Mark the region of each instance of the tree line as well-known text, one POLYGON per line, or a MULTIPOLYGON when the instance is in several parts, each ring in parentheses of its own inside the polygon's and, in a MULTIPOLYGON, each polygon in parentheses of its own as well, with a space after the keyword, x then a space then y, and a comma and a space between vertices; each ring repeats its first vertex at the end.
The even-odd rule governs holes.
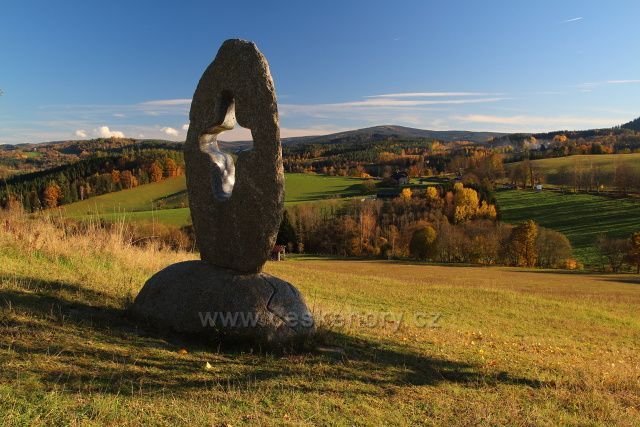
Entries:
POLYGON ((539 226, 531 221, 515 226, 498 221, 496 206, 482 198, 477 191, 458 183, 449 191, 436 187, 429 187, 419 192, 413 192, 408 188, 403 189, 400 197, 389 200, 355 200, 347 203, 331 202, 292 206, 286 210, 278 235, 277 244, 286 245, 292 252, 335 255, 349 257, 375 257, 389 259, 414 259, 453 263, 497 264, 533 267, 575 268, 577 264, 572 257, 572 248, 567 238, 560 233, 539 226))
POLYGON ((625 269, 625 267, 635 270, 637 274, 640 274, 640 231, 636 231, 628 238, 615 238, 604 235, 600 235, 595 243, 595 247, 600 258, 600 266, 603 271, 619 272, 625 269))
POLYGON ((5 181, 0 189, 0 204, 5 208, 20 207, 28 212, 55 207, 107 193, 133 188, 139 185, 161 181, 166 178, 178 176, 184 174, 184 158, 181 150, 167 149, 127 149, 118 154, 99 156, 37 172, 15 176, 5 181))

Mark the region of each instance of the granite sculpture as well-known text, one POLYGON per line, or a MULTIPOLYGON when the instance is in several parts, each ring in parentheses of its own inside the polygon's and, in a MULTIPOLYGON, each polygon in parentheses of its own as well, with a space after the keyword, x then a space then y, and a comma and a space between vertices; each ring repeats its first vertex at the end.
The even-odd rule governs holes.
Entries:
POLYGON ((284 179, 276 94, 267 61, 253 42, 234 39, 225 41, 200 80, 191 103, 189 130, 184 148, 189 204, 201 260, 174 264, 157 273, 148 280, 134 302, 133 313, 153 323, 180 332, 209 335, 213 333, 239 335, 258 341, 283 342, 312 333, 314 329, 313 318, 300 292, 290 284, 261 271, 275 243, 284 208, 284 179), (252 131, 253 149, 237 153, 237 159, 220 149, 217 140, 220 133, 234 128, 236 123, 252 131))

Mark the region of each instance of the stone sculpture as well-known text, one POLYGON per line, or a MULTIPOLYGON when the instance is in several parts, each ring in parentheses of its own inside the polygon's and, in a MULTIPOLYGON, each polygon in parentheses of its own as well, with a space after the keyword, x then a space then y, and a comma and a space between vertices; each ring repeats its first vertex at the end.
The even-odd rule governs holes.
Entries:
POLYGON ((197 242, 202 260, 174 264, 159 272, 147 281, 133 305, 134 313, 151 322, 181 332, 210 334, 211 330, 245 336, 258 341, 282 342, 314 332, 313 318, 300 293, 289 283, 261 272, 275 242, 284 206, 284 180, 276 96, 267 61, 254 44, 247 41, 233 39, 224 42, 212 64, 205 71, 195 92, 191 106, 189 129, 184 149, 190 208, 197 242), (218 134, 234 127, 236 123, 251 130, 253 150, 239 152, 235 164, 232 156, 220 150, 217 141, 218 134))

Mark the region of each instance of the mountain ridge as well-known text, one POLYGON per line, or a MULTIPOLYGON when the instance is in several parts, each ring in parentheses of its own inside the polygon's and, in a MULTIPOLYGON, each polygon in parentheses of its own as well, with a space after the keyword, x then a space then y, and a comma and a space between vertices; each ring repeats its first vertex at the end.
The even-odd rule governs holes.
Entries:
MULTIPOLYGON (((442 142, 467 141, 478 143, 486 143, 492 139, 512 135, 532 135, 536 133, 527 133, 457 130, 435 130, 415 128, 397 125, 379 125, 370 127, 350 130, 322 135, 313 135, 281 138, 282 145, 313 144, 352 142, 367 142, 391 139, 416 139, 421 138, 437 140, 442 142)), ((82 144, 93 140, 59 140, 55 141, 34 142, 14 144, 0 144, 0 151, 9 151, 17 149, 25 149, 70 143, 82 144)), ((222 149, 239 150, 250 148, 252 144, 252 140, 234 141, 225 141, 222 134, 219 143, 222 149)), ((184 142, 158 139, 144 139, 122 138, 131 141, 135 144, 155 142, 173 144, 180 144, 184 142)), ((640 132, 640 117, 617 127, 640 132)), ((555 133, 563 132, 559 130, 555 133)))
POLYGON ((303 143, 337 143, 357 140, 370 141, 382 140, 392 138, 402 139, 421 138, 425 138, 439 140, 445 142, 449 142, 461 140, 466 140, 479 143, 486 142, 492 138, 498 136, 506 135, 508 133, 454 130, 440 131, 425 129, 413 128, 396 125, 379 125, 371 127, 346 131, 324 135, 283 138, 282 140, 284 145, 303 143))

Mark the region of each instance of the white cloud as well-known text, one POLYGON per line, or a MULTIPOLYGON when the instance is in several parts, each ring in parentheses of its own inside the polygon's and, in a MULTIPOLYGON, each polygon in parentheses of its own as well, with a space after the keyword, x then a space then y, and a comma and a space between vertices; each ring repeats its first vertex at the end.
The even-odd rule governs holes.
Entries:
POLYGON ((182 130, 184 131, 188 131, 189 127, 189 124, 183 124, 182 126, 182 130))
POLYGON ((146 115, 150 116, 171 115, 178 115, 187 114, 190 107, 191 99, 164 99, 160 100, 153 100, 140 103, 130 106, 130 109, 137 112, 141 112, 146 115))
POLYGON ((559 23, 568 23, 575 22, 583 20, 583 17, 575 17, 577 18, 573 18, 562 21, 559 23))
POLYGON ((85 130, 79 129, 74 132, 74 134, 75 136, 81 138, 87 138, 88 136, 87 132, 85 130))
POLYGON ((108 126, 102 126, 95 130, 94 129, 94 134, 95 134, 100 137, 105 138, 111 138, 109 137, 118 138, 123 138, 125 137, 123 132, 119 131, 115 131, 110 130, 108 126))
POLYGON ((177 137, 179 133, 177 130, 171 127, 163 127, 160 131, 169 136, 172 136, 177 137))
POLYGON ((155 100, 143 102, 138 104, 144 106, 169 106, 184 105, 188 105, 191 103, 191 99, 166 99, 162 100, 155 100))
POLYGON ((591 90, 597 87, 607 85, 613 85, 636 84, 640 84, 640 79, 621 79, 619 80, 610 80, 594 82, 585 82, 576 86, 582 90, 591 90))
POLYGON ((355 101, 338 103, 322 104, 280 104, 280 110, 285 114, 299 113, 314 114, 341 111, 367 109, 394 109, 412 107, 439 105, 457 105, 487 103, 493 103, 508 99, 501 97, 493 97, 491 98, 457 99, 435 100, 413 100, 382 98, 371 98, 361 101, 355 101))
POLYGON ((609 80, 604 83, 611 84, 635 84, 640 83, 640 79, 634 79, 630 80, 609 80))
POLYGON ((471 96, 482 96, 501 95, 499 94, 495 94, 475 92, 409 92, 405 93, 397 93, 383 94, 368 96, 365 98, 400 98, 431 97, 448 97, 471 96))

